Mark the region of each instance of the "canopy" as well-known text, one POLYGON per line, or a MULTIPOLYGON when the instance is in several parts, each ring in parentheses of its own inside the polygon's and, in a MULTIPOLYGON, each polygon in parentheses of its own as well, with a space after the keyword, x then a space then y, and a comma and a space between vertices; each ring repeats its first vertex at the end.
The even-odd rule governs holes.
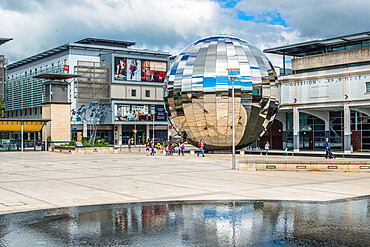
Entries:
POLYGON ((23 122, 23 132, 36 132, 41 131, 41 130, 45 123, 46 123, 52 120, 50 119, 16 119, 4 118, 0 118, 0 132, 21 132, 21 127, 23 122))

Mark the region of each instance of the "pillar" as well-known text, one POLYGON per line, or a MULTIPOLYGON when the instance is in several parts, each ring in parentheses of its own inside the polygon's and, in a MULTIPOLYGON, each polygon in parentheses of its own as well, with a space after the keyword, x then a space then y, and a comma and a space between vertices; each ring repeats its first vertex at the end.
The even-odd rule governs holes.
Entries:
POLYGON ((121 124, 117 126, 118 134, 118 145, 122 145, 122 132, 123 124, 122 126, 121 124))
POLYGON ((344 139, 343 145, 344 153, 350 153, 351 151, 351 141, 350 126, 351 128, 350 108, 348 104, 349 103, 344 103, 344 114, 343 118, 344 126, 344 136, 343 141, 344 139))
POLYGON ((33 137, 34 143, 34 151, 36 151, 36 132, 34 132, 34 139, 33 137))
POLYGON ((330 114, 328 110, 326 113, 326 116, 324 120, 325 126, 325 138, 329 138, 330 136, 330 117, 329 113, 330 114))
POLYGON ((45 136, 45 140, 44 144, 45 144, 44 150, 47 151, 47 136, 48 138, 47 131, 47 122, 45 122, 44 126, 45 136))
POLYGON ((24 145, 24 135, 23 137, 24 134, 24 130, 23 132, 24 129, 23 128, 24 122, 21 122, 21 150, 23 153, 24 145))
POLYGON ((146 139, 147 141, 150 137, 150 130, 149 126, 151 125, 147 124, 146 127, 146 139))
POLYGON ((295 105, 293 108, 293 142, 294 152, 299 152, 299 111, 297 107, 295 105))

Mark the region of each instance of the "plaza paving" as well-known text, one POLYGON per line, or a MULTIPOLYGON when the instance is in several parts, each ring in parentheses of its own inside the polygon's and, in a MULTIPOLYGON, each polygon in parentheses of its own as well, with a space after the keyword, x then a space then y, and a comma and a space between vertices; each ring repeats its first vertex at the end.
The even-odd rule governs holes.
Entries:
MULTIPOLYGON (((101 155, 75 155, 52 152, 10 152, 0 154, 0 214, 29 210, 86 205, 150 201, 214 200, 235 199, 239 200, 254 199, 289 200, 324 201, 370 195, 370 173, 338 172, 290 172, 266 171, 250 172, 231 170, 231 156, 218 154, 208 155, 204 158, 189 155, 181 156, 175 155, 171 157, 160 155, 153 157, 140 153, 101 155)), ((237 156, 237 160, 246 159, 258 160, 273 157, 246 155, 237 156)), ((294 159, 321 159, 321 158, 294 157, 294 159)), ((274 157, 278 159, 283 157, 274 157)))

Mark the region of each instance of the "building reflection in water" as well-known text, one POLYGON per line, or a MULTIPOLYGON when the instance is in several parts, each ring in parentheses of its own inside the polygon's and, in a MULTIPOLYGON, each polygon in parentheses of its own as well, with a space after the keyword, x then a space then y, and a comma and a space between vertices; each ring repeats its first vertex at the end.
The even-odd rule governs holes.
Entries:
POLYGON ((314 245, 337 246, 360 246, 370 242, 369 206, 368 198, 359 200, 331 203, 307 203, 276 201, 208 203, 174 203, 110 205, 41 211, 4 215, 0 216, 0 242, 0 246, 20 246, 41 245, 54 246, 87 245, 105 246, 120 245, 155 246, 197 246, 201 245, 218 246, 274 245, 307 246, 314 245))

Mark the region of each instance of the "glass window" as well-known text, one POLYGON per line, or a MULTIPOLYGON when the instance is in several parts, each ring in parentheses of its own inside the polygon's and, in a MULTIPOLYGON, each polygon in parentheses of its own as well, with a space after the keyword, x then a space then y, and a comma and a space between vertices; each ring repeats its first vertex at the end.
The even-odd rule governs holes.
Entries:
POLYGON ((132 97, 136 97, 136 90, 134 89, 131 90, 131 95, 132 97))
POLYGON ((366 92, 369 93, 370 91, 370 82, 366 82, 366 92))
POLYGON ((145 90, 145 95, 146 97, 150 97, 150 90, 145 90))

